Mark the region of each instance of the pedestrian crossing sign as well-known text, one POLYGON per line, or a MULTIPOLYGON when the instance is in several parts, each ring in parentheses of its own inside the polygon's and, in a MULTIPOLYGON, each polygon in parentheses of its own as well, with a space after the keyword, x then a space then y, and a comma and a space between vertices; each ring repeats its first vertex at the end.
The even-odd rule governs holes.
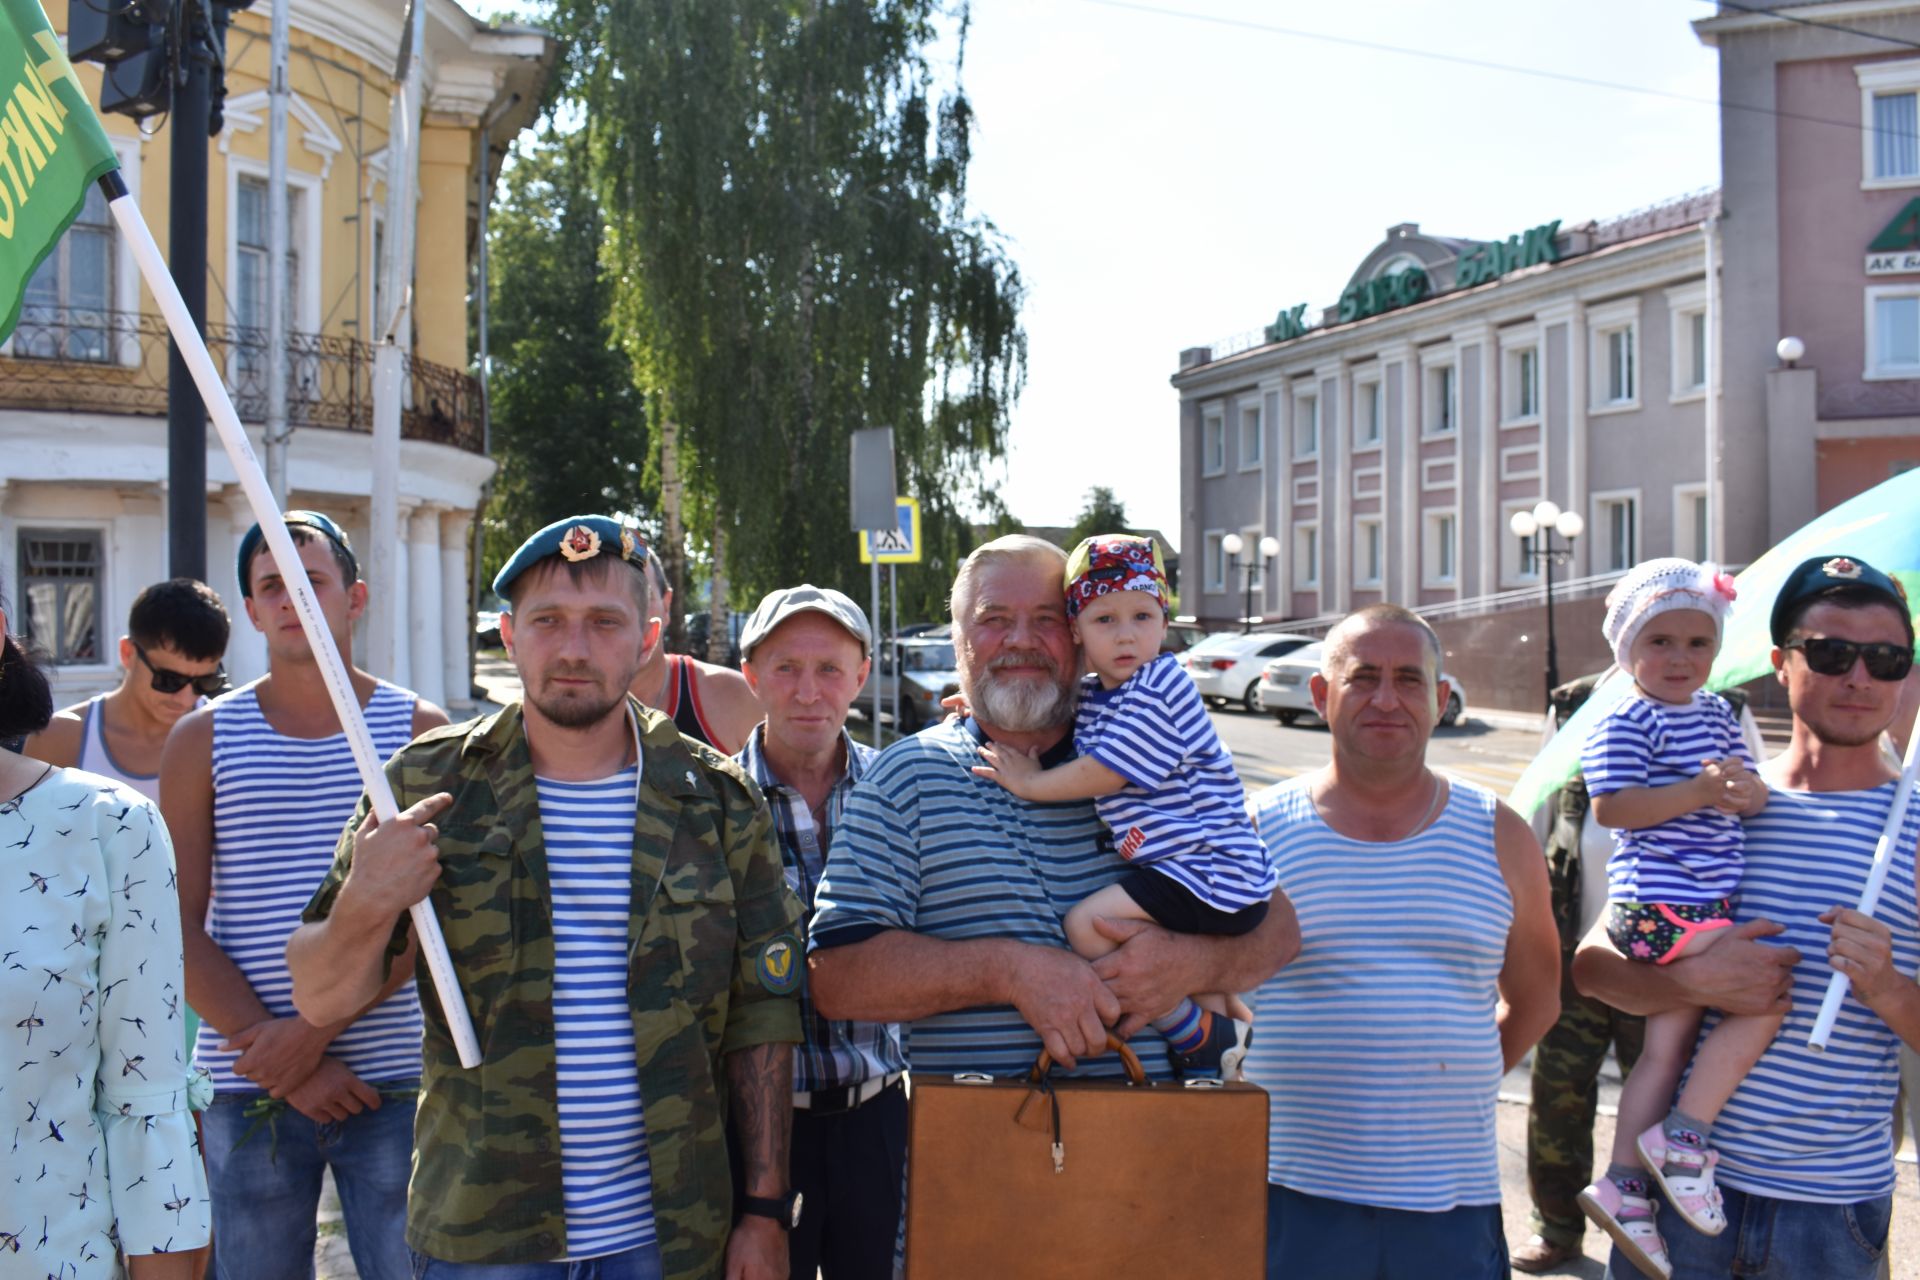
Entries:
POLYGON ((877 548, 870 547, 870 531, 861 531, 858 535, 860 542, 860 562, 864 564, 874 563, 889 564, 920 563, 922 559, 921 528, 920 512, 917 500, 911 497, 897 497, 895 510, 896 524, 895 529, 878 531, 877 548))

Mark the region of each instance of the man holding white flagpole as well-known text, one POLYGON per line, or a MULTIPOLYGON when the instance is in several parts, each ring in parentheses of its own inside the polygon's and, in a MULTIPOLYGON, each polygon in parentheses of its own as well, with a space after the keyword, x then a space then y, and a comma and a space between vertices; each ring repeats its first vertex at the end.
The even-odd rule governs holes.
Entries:
MULTIPOLYGON (((1581 992, 1631 1012, 1650 1014, 1689 1004, 1736 1014, 1790 1011, 1780 1033, 1722 1110, 1709 1140, 1721 1158, 1716 1179, 1725 1199, 1727 1230, 1712 1238, 1676 1224, 1666 1235, 1674 1280, 1700 1280, 1750 1274, 1865 1280, 1878 1276, 1889 1230, 1894 1179, 1892 1123, 1900 1044, 1920 1045, 1920 989, 1909 976, 1920 963, 1920 902, 1916 901, 1915 852, 1920 840, 1920 806, 1910 805, 1895 837, 1886 889, 1873 917, 1838 904, 1857 900, 1894 804, 1899 777, 1880 745, 1914 661, 1910 608, 1897 582, 1859 559, 1834 555, 1809 559, 1790 573, 1772 609, 1773 666, 1787 693, 1793 719, 1790 745, 1761 769, 1772 795, 1766 810, 1745 820, 1746 863, 1734 936, 1699 956, 1660 966, 1629 963, 1596 928, 1576 954, 1573 977, 1581 992), (1823 993, 1836 972, 1851 981, 1830 1046, 1823 1054, 1807 1044, 1823 993)), ((1635 1270, 1616 1255, 1612 1276, 1631 1280, 1635 1270)), ((1701 1034, 1711 1032, 1720 1014, 1709 1013, 1701 1034)))
MULTIPOLYGON (((405 1190, 412 1151, 412 1121, 421 1063, 421 1012, 409 962, 359 1009, 320 1027, 295 1012, 285 951, 302 909, 331 866, 335 840, 361 796, 361 782, 311 647, 295 613, 286 577, 256 525, 241 543, 238 570, 247 616, 267 640, 269 674, 181 719, 161 756, 161 801, 178 857, 188 998, 203 1018, 194 1061, 214 1073, 215 1102, 204 1118, 208 1171, 219 1242, 214 1265, 221 1280, 303 1280, 310 1272, 321 1171, 331 1167, 340 1191, 350 1248, 362 1280, 406 1280, 409 1266, 404 1243, 405 1190)), ((294 510, 284 517, 340 653, 351 655, 351 625, 364 609, 367 591, 346 535, 324 514, 294 510)), ((349 674, 378 753, 385 758, 421 732, 448 723, 443 710, 352 667, 349 674)))

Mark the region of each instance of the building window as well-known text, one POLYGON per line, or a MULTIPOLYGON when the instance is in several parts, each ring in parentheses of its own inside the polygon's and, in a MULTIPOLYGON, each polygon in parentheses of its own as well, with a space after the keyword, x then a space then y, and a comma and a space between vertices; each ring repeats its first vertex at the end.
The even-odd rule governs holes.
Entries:
POLYGON ((1920 176, 1920 102, 1913 91, 1873 94, 1871 107, 1872 153, 1871 177, 1880 180, 1912 179, 1920 176))
POLYGON ((1506 353, 1506 419, 1511 422, 1531 421, 1540 415, 1538 349, 1535 345, 1509 349, 1506 353))
POLYGON ((89 185, 80 214, 31 277, 24 292, 18 326, 12 341, 12 353, 20 357, 93 362, 111 362, 115 246, 113 226, 104 196, 97 186, 89 185))
POLYGON ((1426 542, 1423 559, 1425 568, 1423 583, 1429 586, 1453 585, 1457 578, 1458 540, 1458 521, 1455 512, 1429 512, 1425 519, 1426 542))
POLYGON ((1264 589, 1266 563, 1259 550, 1259 544, 1263 534, 1258 526, 1241 530, 1241 536, 1244 546, 1242 553, 1229 567, 1230 571, 1236 567, 1247 576, 1239 581, 1239 585, 1246 586, 1257 592, 1264 589))
POLYGON ((1294 404, 1294 457, 1304 459, 1316 457, 1319 451, 1319 420, 1317 395, 1296 396, 1294 404))
POLYGON ((1708 364, 1710 356, 1705 310, 1675 311, 1673 318, 1675 336, 1673 394, 1676 399, 1705 391, 1708 379, 1708 364))
POLYGON ((1697 561, 1706 559, 1708 554, 1707 495, 1704 485, 1675 486, 1674 493, 1674 543, 1673 554, 1697 561))
POLYGON ((1597 539, 1596 555, 1598 572, 1623 572, 1637 563, 1639 552, 1637 497, 1627 495, 1596 495, 1594 502, 1595 516, 1593 535, 1597 539))
MULTIPOLYGON (((1536 544, 1534 539, 1522 538, 1508 532, 1503 543, 1503 559, 1500 569, 1503 583, 1518 585, 1537 581, 1541 575, 1541 562, 1530 554, 1530 548, 1536 544)), ((1531 511, 1534 502, 1521 500, 1504 506, 1501 513, 1501 530, 1507 530, 1509 521, 1517 511, 1531 511)))
POLYGON ((1240 436, 1239 449, 1240 469, 1245 470, 1256 469, 1262 464, 1263 456, 1262 411, 1257 405, 1242 408, 1240 416, 1240 436))
POLYGON ((1223 474, 1226 468, 1226 457, 1224 431, 1224 419, 1221 415, 1210 413, 1203 418, 1202 449, 1202 475, 1213 476, 1223 474))
MULTIPOLYGON (((241 331, 237 370, 241 376, 262 376, 266 368, 270 258, 267 181, 243 175, 236 180, 235 239, 234 322, 241 331)), ((294 333, 294 317, 299 314, 298 297, 300 282, 299 240, 292 230, 300 224, 301 190, 290 186, 287 193, 288 240, 287 279, 282 308, 287 334, 294 333)))
POLYGON ((1213 530, 1204 535, 1205 552, 1206 592, 1217 593, 1224 591, 1226 578, 1226 558, 1223 546, 1224 530, 1213 530))
POLYGON ((1355 553, 1355 586, 1378 587, 1384 576, 1384 523, 1377 519, 1362 519, 1356 522, 1355 553))
POLYGON ((1357 384, 1355 389, 1356 403, 1355 414, 1356 446, 1367 447, 1380 443, 1383 435, 1383 398, 1381 385, 1377 380, 1357 384))
POLYGON ((100 590, 103 564, 102 535, 96 530, 22 530, 20 534, 20 595, 25 605, 25 637, 57 665, 97 664, 104 661, 99 644, 102 631, 100 590))
POLYGON ((1430 436, 1453 434, 1456 428, 1457 418, 1457 393, 1455 370, 1451 364, 1430 367, 1426 372, 1426 401, 1423 414, 1424 434, 1430 436))
POLYGON ((1630 403, 1634 398, 1635 385, 1634 331, 1631 326, 1608 331, 1602 335, 1606 361, 1603 380, 1605 400, 1610 404, 1630 403))
POLYGON ((1294 555, 1293 580, 1300 589, 1316 589, 1319 584, 1319 561, 1318 528, 1316 524, 1302 524, 1294 527, 1294 555))
POLYGON ((1868 365, 1864 375, 1868 378, 1910 378, 1920 376, 1920 286, 1871 286, 1867 290, 1868 365))

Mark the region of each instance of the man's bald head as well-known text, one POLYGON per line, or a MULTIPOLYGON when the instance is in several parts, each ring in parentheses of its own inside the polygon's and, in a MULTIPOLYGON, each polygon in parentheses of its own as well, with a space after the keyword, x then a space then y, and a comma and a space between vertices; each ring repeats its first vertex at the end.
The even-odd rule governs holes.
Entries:
POLYGON ((1416 613, 1399 605, 1388 603, 1379 603, 1366 606, 1348 615, 1330 631, 1323 643, 1321 673, 1330 675, 1338 671, 1347 659, 1354 638, 1381 627, 1403 626, 1419 632, 1432 659, 1431 674, 1436 681, 1441 673, 1442 649, 1440 640, 1430 624, 1416 613))

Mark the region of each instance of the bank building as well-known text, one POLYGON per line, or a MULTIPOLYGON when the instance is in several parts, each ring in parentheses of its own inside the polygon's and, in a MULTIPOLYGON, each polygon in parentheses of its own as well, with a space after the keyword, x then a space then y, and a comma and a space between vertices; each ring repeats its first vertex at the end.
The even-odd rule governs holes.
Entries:
POLYGON ((1409 222, 1389 227, 1336 299, 1281 299, 1271 322, 1236 339, 1180 351, 1172 383, 1179 397, 1184 611, 1214 625, 1316 630, 1350 609, 1385 599, 1417 608, 1440 627, 1454 669, 1484 706, 1539 710, 1544 576, 1552 573, 1564 675, 1605 665, 1598 611, 1608 585, 1637 560, 1670 554, 1740 566, 1821 512, 1920 461, 1920 4, 1844 2, 1795 6, 1794 15, 1850 30, 1728 9, 1691 25, 1720 58, 1722 185, 1619 216, 1578 221, 1566 210, 1523 210, 1483 239, 1409 222), (1542 502, 1556 522, 1524 539, 1517 534, 1542 502))

